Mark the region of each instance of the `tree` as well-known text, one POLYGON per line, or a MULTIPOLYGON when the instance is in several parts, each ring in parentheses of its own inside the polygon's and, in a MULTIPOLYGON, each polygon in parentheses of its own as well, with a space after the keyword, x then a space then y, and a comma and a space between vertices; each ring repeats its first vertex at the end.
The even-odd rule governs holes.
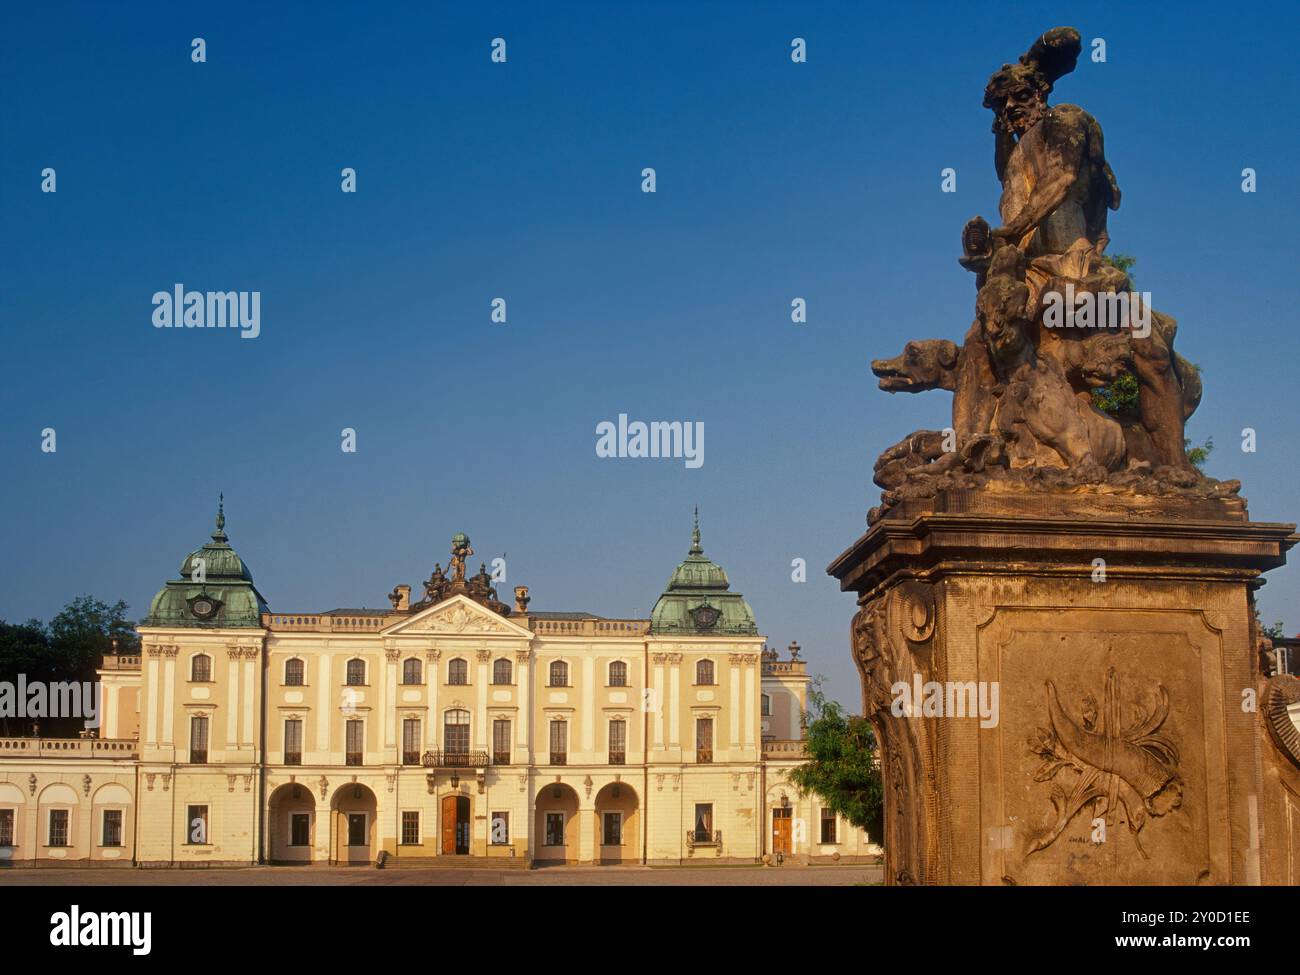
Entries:
POLYGON ((60 661, 66 676, 84 679, 93 679, 94 671, 100 664, 102 656, 113 653, 114 639, 119 653, 130 653, 139 650, 139 640, 134 628, 134 623, 126 618, 127 605, 122 599, 111 605, 86 594, 75 598, 50 621, 49 630, 53 650, 60 661))
POLYGON ((1283 621, 1279 620, 1270 626, 1261 627, 1263 635, 1271 639, 1280 639, 1285 637, 1283 621))
POLYGON ((814 793, 820 797, 824 806, 841 815, 855 827, 866 830, 878 822, 883 802, 883 787, 880 773, 874 759, 876 745, 874 733, 868 721, 860 716, 848 715, 838 703, 826 699, 819 688, 821 681, 819 677, 809 689, 809 706, 804 715, 809 761, 791 771, 789 778, 801 796, 814 793))

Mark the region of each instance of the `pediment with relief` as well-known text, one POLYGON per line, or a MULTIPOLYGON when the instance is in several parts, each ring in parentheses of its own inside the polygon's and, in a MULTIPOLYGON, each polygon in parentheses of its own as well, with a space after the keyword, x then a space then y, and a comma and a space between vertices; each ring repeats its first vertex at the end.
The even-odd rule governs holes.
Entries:
POLYGON ((428 633, 475 636, 488 634, 531 638, 532 634, 524 628, 505 619, 462 595, 457 595, 427 609, 387 630, 385 635, 421 634, 428 633))

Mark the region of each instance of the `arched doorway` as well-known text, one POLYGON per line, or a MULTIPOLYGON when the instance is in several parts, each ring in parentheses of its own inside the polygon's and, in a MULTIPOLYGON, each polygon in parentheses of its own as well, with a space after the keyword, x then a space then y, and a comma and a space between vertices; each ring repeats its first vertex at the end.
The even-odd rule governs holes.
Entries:
POLYGON ((267 819, 269 845, 268 858, 271 863, 312 863, 316 823, 315 803, 310 789, 299 783, 288 783, 277 788, 269 798, 267 819))
POLYGON ((535 801, 534 844, 534 861, 554 863, 575 862, 579 861, 579 823, 578 818, 579 802, 577 794, 569 785, 556 783, 544 786, 538 793, 535 801))
POLYGON ((378 852, 377 800, 370 788, 358 783, 350 783, 339 788, 335 793, 331 802, 332 834, 331 846, 333 862, 343 864, 367 864, 376 859, 378 852))
POLYGON ((640 861, 640 833, 637 794, 631 786, 622 781, 606 784, 597 794, 595 800, 595 848, 597 852, 597 862, 601 864, 631 863, 640 861))

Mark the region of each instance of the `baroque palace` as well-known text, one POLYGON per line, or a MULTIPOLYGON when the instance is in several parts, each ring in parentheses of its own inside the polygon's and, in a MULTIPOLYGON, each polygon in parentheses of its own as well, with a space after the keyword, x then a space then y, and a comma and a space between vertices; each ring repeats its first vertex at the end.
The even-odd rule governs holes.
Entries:
POLYGON ((492 861, 495 865, 559 862, 590 864, 858 860, 881 852, 864 834, 795 789, 785 775, 804 760, 801 721, 810 677, 794 643, 786 660, 766 648, 748 604, 701 548, 697 521, 688 555, 673 573, 648 620, 531 610, 528 587, 515 586, 513 608, 500 602, 486 569, 467 577, 470 539, 456 534, 447 571, 436 565, 417 602, 403 584, 389 594, 390 608, 285 614, 271 611, 227 537, 220 508, 211 540, 184 560, 179 577, 159 591, 141 625, 142 655, 105 657, 100 739, 0 739, 0 860, 16 865, 383 864, 492 861))

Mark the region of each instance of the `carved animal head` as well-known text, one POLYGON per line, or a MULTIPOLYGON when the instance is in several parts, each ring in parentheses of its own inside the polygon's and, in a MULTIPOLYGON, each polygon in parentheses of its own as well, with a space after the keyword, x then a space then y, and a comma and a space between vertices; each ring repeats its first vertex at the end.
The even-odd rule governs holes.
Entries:
POLYGON ((879 388, 888 392, 918 392, 938 388, 955 390, 955 373, 958 357, 958 347, 950 340, 929 340, 908 341, 902 354, 891 359, 872 360, 871 369, 880 380, 879 388))

